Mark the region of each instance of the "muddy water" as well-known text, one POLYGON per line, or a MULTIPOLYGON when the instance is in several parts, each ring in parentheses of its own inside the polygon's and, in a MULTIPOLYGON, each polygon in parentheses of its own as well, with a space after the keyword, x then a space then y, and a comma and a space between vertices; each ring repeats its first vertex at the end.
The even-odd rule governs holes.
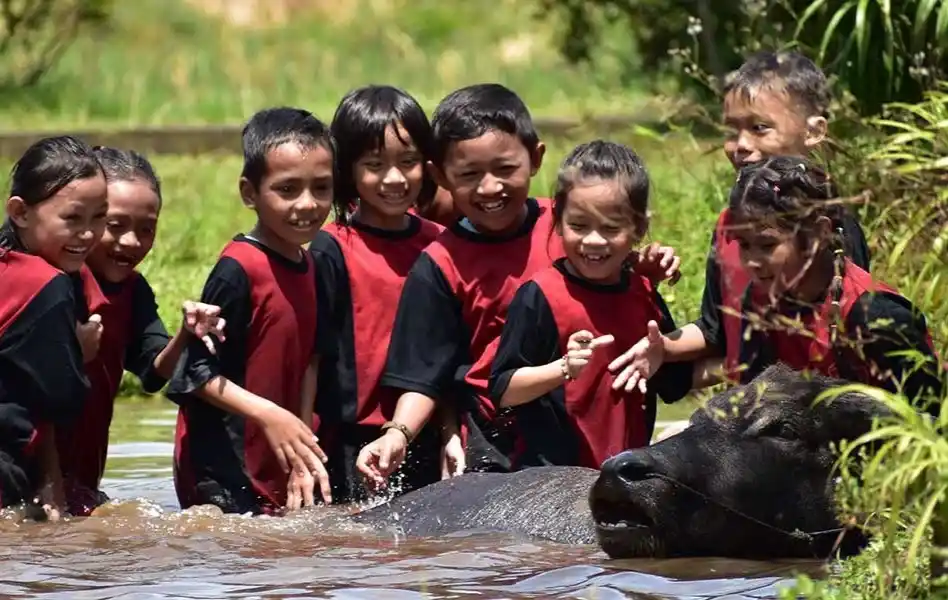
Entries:
POLYGON ((405 540, 394 527, 384 532, 359 531, 346 524, 339 511, 308 512, 282 519, 226 517, 205 511, 179 512, 172 487, 170 460, 174 413, 167 403, 123 404, 117 415, 104 489, 113 499, 121 499, 109 516, 72 520, 66 523, 18 525, 0 521, 0 598, 148 599, 157 598, 342 598, 385 600, 459 598, 660 598, 705 599, 774 598, 796 571, 818 576, 824 571, 817 562, 760 563, 722 560, 611 561, 595 547, 570 547, 486 533, 473 533, 433 540, 405 540))

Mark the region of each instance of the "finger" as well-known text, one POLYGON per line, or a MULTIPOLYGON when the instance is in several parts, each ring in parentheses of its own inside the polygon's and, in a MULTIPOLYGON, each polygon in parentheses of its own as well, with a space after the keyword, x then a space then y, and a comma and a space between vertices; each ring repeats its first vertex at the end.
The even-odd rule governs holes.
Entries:
POLYGON ((297 450, 292 443, 287 443, 282 446, 285 453, 288 467, 288 471, 292 470, 303 471, 308 470, 302 460, 298 455, 297 450))
POLYGON ((631 362, 635 354, 636 347, 634 346, 619 356, 610 363, 607 368, 611 372, 615 372, 626 367, 629 362, 631 362))
MULTIPOLYGON (((310 445, 305 441, 302 443, 297 442, 293 445, 297 447, 294 449, 298 452, 300 468, 308 472, 315 472, 321 465, 321 461, 317 456, 310 445)), ((312 443, 310 437, 308 442, 312 443)))
POLYGON ((207 348, 210 354, 216 354, 216 350, 212 339, 207 334, 200 338, 207 348))
POLYGON ((650 343, 661 343, 661 333, 657 323, 653 320, 650 320, 647 325, 648 333, 648 339, 650 343))
POLYGON ((392 456, 392 449, 386 444, 379 448, 378 453, 378 467, 381 472, 386 473, 389 468, 392 456))
POLYGON ((589 359, 592 355, 593 351, 590 349, 571 350, 567 355, 570 361, 584 361, 589 359))
POLYGON ((585 330, 581 330, 576 332, 570 336, 570 340, 581 344, 590 342, 594 337, 592 333, 585 330))
POLYGON ((638 384, 640 377, 639 371, 634 371, 625 385, 624 388, 626 392, 631 392, 635 389, 638 384))
POLYGON ((302 487, 302 506, 306 506, 306 507, 315 505, 314 489, 314 482, 312 479, 308 479, 302 487))
POLYGON ((640 379, 638 386, 640 393, 645 394, 647 393, 647 381, 644 377, 640 379))
MULTIPOLYGON (((328 473, 324 466, 320 465, 319 469, 313 473, 320 491, 323 501, 327 504, 331 504, 332 502, 331 490, 328 473)), ((311 493, 311 503, 315 504, 311 493)))
POLYGON ((623 389, 625 383, 630 377, 633 369, 629 366, 624 368, 616 377, 614 381, 612 386, 613 390, 619 390, 623 389))
POLYGON ((300 501, 298 492, 298 488, 295 483, 291 483, 288 489, 287 494, 286 508, 291 511, 296 510, 299 508, 300 501))
POLYGON ((673 256, 668 266, 666 271, 669 276, 673 276, 679 272, 681 263, 681 258, 677 256, 673 256))
POLYGON ((306 444, 321 463, 327 462, 328 458, 324 450, 318 445, 318 438, 315 434, 309 433, 306 439, 306 444))
POLYGON ((662 268, 668 269, 676 257, 675 256, 674 249, 670 247, 663 247, 659 250, 661 258, 659 263, 662 268))
POLYGON ((466 466, 465 460, 463 456, 458 459, 454 461, 454 467, 453 476, 459 476, 463 473, 466 466))
POLYGON ((87 322, 90 324, 94 324, 101 325, 101 316, 97 314, 92 314, 89 318, 87 322))
POLYGON ((594 349, 612 344, 615 340, 614 336, 610 334, 607 334, 594 339, 590 342, 590 348, 594 349))

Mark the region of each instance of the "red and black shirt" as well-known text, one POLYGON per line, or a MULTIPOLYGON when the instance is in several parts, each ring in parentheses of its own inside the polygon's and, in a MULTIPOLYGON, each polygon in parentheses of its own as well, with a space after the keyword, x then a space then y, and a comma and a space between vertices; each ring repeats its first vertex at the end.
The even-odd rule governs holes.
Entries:
MULTIPOLYGON (((706 263, 706 280, 702 300, 700 317, 695 323, 702 333, 708 345, 717 349, 720 356, 735 356, 730 350, 737 347, 742 334, 740 327, 740 312, 743 293, 751 281, 740 260, 739 244, 728 232, 730 224, 730 211, 726 208, 720 215, 711 239, 711 247, 706 263)), ((870 259, 868 246, 862 229, 858 221, 849 211, 844 211, 842 226, 846 252, 855 264, 868 271, 870 259)), ((726 367, 733 372, 739 367, 729 360, 726 367)))
MULTIPOLYGON (((560 238, 554 234, 551 200, 530 198, 527 203, 527 218, 516 231, 504 236, 490 236, 474 231, 459 221, 433 241, 419 257, 408 275, 399 301, 385 368, 380 383, 404 391, 416 392, 441 401, 452 400, 482 428, 489 427, 498 413, 488 393, 490 366, 505 321, 508 306, 521 283, 563 255, 560 238)), ((489 443, 503 448, 501 455, 510 452, 510 436, 499 435, 508 439, 490 439, 489 443)))
POLYGON ((894 391, 897 383, 905 378, 903 392, 911 398, 924 391, 940 396, 942 385, 932 343, 924 317, 910 302, 891 287, 873 280, 868 273, 847 259, 839 303, 839 338, 835 344, 830 344, 830 328, 833 318, 832 299, 828 296, 822 304, 816 307, 788 301, 770 310, 750 285, 742 296, 742 329, 750 329, 750 335, 730 351, 730 362, 748 367, 741 374, 741 380, 746 383, 773 363, 782 362, 796 370, 813 370, 828 376, 837 377, 894 391), (915 358, 901 355, 905 351, 913 351, 932 358, 929 368, 915 369, 915 358), (749 314, 763 317, 764 327, 751 327, 749 314))
POLYGON ((154 370, 154 361, 171 340, 160 317, 154 292, 145 278, 137 272, 120 283, 95 278, 106 302, 91 310, 102 317, 102 334, 97 357, 84 366, 91 386, 83 412, 72 426, 58 429, 56 435, 61 467, 68 497, 74 490, 77 502, 70 501, 70 513, 75 515, 85 514, 96 506, 84 506, 93 495, 88 494, 97 490, 104 472, 114 403, 125 371, 131 371, 141 380, 143 392, 157 394, 167 381, 154 370))
POLYGON ((647 335, 647 322, 655 320, 663 332, 674 331, 675 325, 661 296, 647 278, 628 272, 616 284, 598 284, 575 276, 568 270, 565 259, 560 259, 521 286, 511 304, 493 365, 490 390, 492 399, 499 405, 513 375, 520 368, 549 364, 566 354, 568 338, 575 332, 585 330, 597 337, 610 334, 616 338, 614 343, 597 351, 579 377, 543 396, 513 409, 524 446, 517 466, 572 465, 598 469, 604 460, 624 450, 648 445, 653 432, 656 414, 656 392, 666 402, 675 402, 690 391, 692 365, 688 363, 667 363, 649 380, 649 394, 611 389, 615 377, 606 369, 609 363, 647 335))
POLYGON ((62 426, 70 424, 82 411, 89 383, 83 368, 82 352, 76 334, 76 304, 73 281, 41 258, 14 250, 0 249, 0 352, 0 464, 0 501, 4 507, 31 500, 36 476, 33 454, 41 429, 47 424, 62 426))
POLYGON ((225 342, 215 342, 217 354, 211 354, 200 339, 190 340, 168 387, 167 396, 180 405, 175 442, 175 484, 182 507, 203 503, 214 503, 227 512, 268 512, 285 505, 288 475, 282 470, 260 426, 240 416, 226 412, 195 396, 194 392, 219 376, 300 416, 303 378, 314 354, 317 333, 316 290, 311 254, 304 252, 302 261, 293 262, 253 239, 239 234, 222 252, 205 285, 200 301, 219 306, 228 326, 225 342))

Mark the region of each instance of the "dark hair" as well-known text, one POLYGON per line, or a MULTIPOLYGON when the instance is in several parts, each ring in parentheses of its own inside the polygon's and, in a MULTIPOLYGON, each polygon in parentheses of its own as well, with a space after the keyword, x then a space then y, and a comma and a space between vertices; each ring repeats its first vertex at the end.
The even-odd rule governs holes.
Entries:
POLYGON ((285 143, 296 143, 306 148, 325 147, 335 156, 336 145, 328 127, 311 113, 302 109, 287 107, 275 107, 261 110, 254 114, 245 125, 242 132, 242 143, 244 158, 242 174, 254 187, 258 187, 267 172, 267 157, 270 151, 285 143))
MULTIPOLYGON (((369 85, 349 92, 341 101, 335 112, 331 126, 332 135, 337 144, 337 153, 335 158, 338 174, 334 188, 334 203, 337 222, 344 224, 350 204, 358 199, 353 172, 355 163, 368 152, 384 148, 385 132, 388 127, 401 124, 410 139, 400 139, 404 142, 414 144, 425 160, 431 160, 433 148, 432 129, 425 112, 415 99, 399 88, 383 85, 369 85)), ((420 211, 425 210, 434 199, 437 186, 425 168, 422 186, 416 203, 420 211)))
POLYGON ((133 150, 123 150, 118 148, 102 146, 95 146, 93 150, 103 169, 108 181, 141 181, 149 185, 159 199, 159 207, 162 199, 160 181, 152 165, 145 156, 133 150))
POLYGON ((728 75, 724 88, 725 95, 735 91, 749 100, 763 89, 785 91, 793 101, 805 108, 808 114, 827 117, 830 99, 828 81, 822 70, 811 60, 800 53, 788 51, 763 51, 752 55, 735 71, 728 75))
POLYGON ((836 195, 829 177, 821 168, 802 158, 786 156, 775 156, 743 167, 739 172, 738 179, 731 191, 729 203, 730 212, 736 221, 746 223, 770 223, 781 229, 801 233, 812 231, 817 219, 825 216, 832 220, 834 231, 842 226, 843 206, 837 202, 830 202, 836 195))
POLYGON ((601 140, 596 140, 576 146, 564 160, 560 168, 553 197, 553 208, 554 222, 559 223, 562 218, 570 191, 580 182, 596 179, 617 182, 624 195, 636 227, 639 238, 646 234, 650 181, 646 168, 638 155, 630 148, 622 144, 601 140))
POLYGON ((436 165, 441 166, 451 144, 479 137, 492 130, 500 131, 515 136, 532 155, 540 141, 528 109, 516 93, 501 84, 475 84, 452 92, 441 101, 431 118, 434 141, 434 161, 436 165))
MULTIPOLYGON (((41 139, 31 145, 23 154, 12 168, 10 197, 16 196, 21 198, 27 206, 35 206, 51 198, 72 182, 93 177, 103 173, 103 169, 91 147, 82 140, 72 136, 55 136, 41 139)), ((20 248, 21 244, 12 220, 8 217, 0 229, 0 248, 20 248)))

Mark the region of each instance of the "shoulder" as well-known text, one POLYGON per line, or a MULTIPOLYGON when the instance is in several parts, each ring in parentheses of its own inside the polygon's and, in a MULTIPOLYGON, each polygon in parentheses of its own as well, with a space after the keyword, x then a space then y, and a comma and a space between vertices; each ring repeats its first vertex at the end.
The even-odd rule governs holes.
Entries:
POLYGON ((885 290, 863 291, 853 304, 847 319, 851 325, 877 330, 888 330, 908 327, 917 328, 925 328, 925 318, 921 311, 909 300, 896 292, 885 290))
POLYGON ((444 226, 440 224, 422 217, 417 217, 421 223, 417 235, 421 239, 430 242, 436 239, 447 230, 444 226))
POLYGON ((61 270, 54 267, 45 260, 37 256, 12 250, 0 250, 0 276, 4 281, 4 287, 9 286, 14 278, 18 287, 25 288, 31 288, 37 291, 53 279, 62 276, 68 283, 69 279, 61 270))
POLYGON ((317 262, 322 258, 334 258, 341 257, 342 253, 342 247, 340 240, 339 231, 340 227, 335 224, 331 224, 320 230, 314 237, 310 244, 309 249, 310 253, 317 262))

